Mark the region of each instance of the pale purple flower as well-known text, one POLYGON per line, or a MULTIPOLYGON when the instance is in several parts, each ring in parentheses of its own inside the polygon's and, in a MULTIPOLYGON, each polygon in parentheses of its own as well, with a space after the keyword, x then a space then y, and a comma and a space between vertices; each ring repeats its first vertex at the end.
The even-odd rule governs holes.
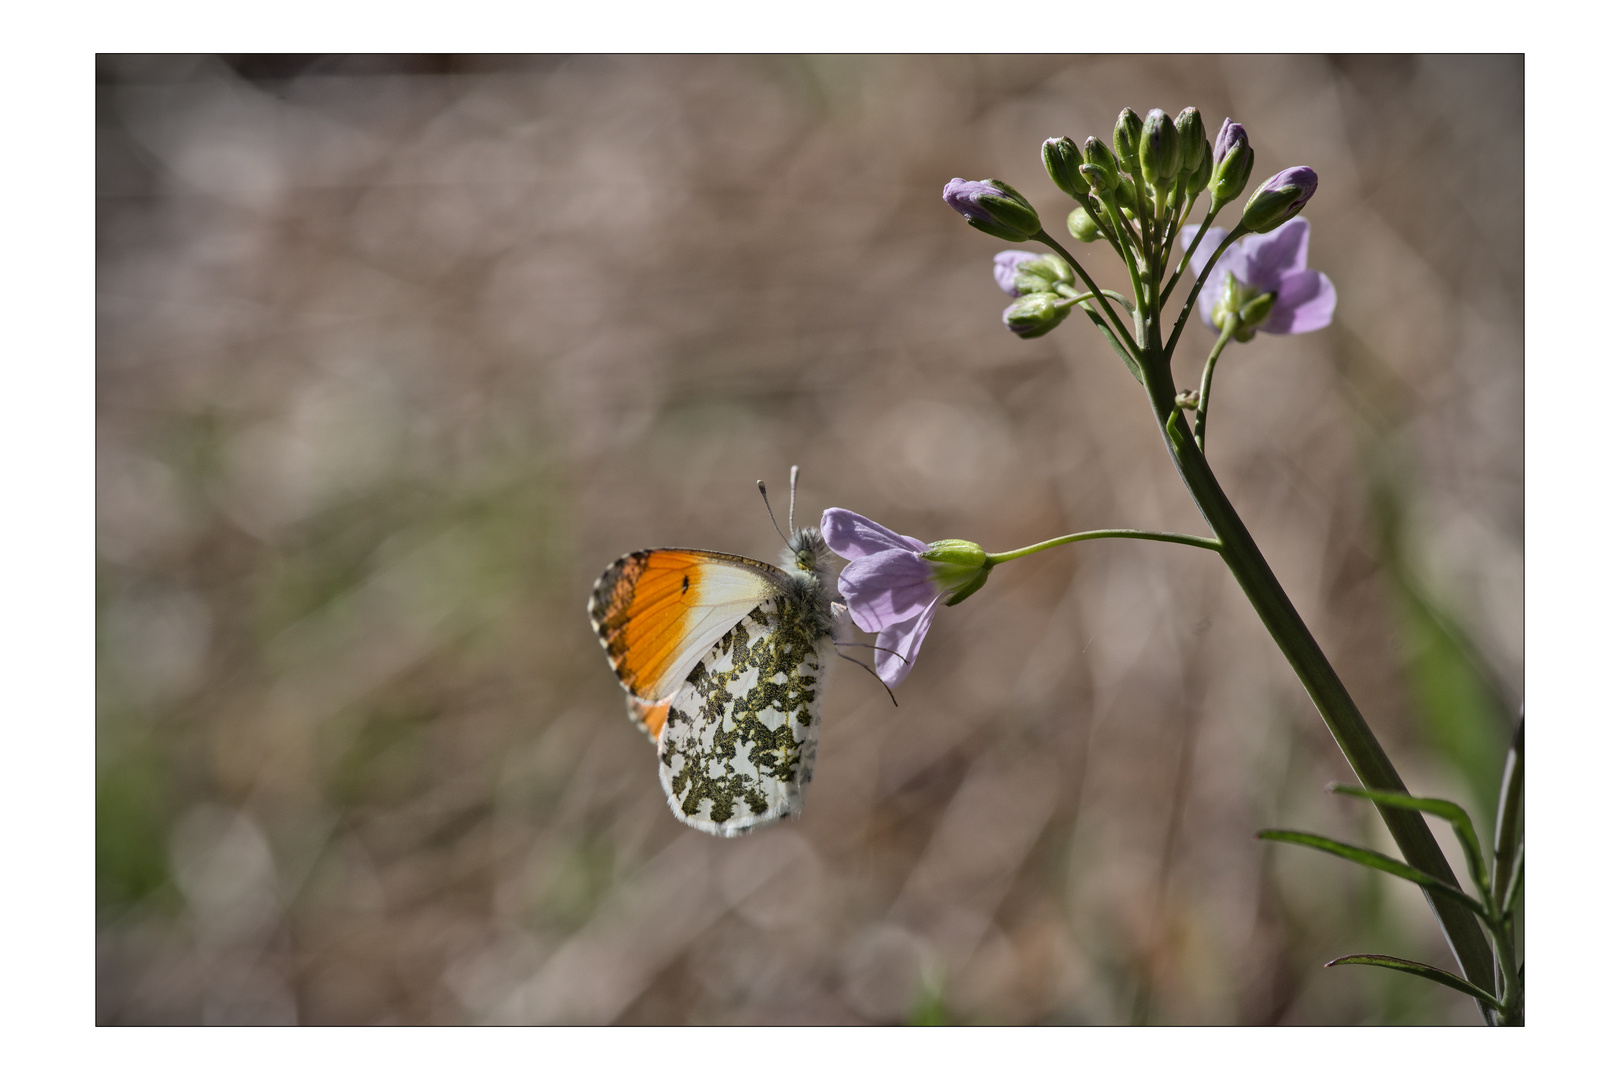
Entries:
MULTIPOLYGON (((1330 324, 1336 304, 1336 291, 1326 275, 1306 267, 1309 227, 1307 219, 1294 218, 1267 234, 1244 236, 1219 257, 1199 297, 1200 313, 1206 325, 1216 330, 1213 314, 1225 291, 1226 276, 1231 273, 1240 287, 1256 296, 1276 292, 1276 299, 1266 319, 1255 329, 1272 334, 1302 333, 1322 328, 1330 324)), ((1228 232, 1212 226, 1193 253, 1191 264, 1193 272, 1200 273, 1228 232)), ((1178 236, 1184 249, 1197 234, 1197 226, 1187 226, 1178 236)))
POLYGON ((914 538, 898 534, 860 515, 838 507, 825 510, 821 522, 821 535, 833 552, 850 561, 839 576, 839 587, 856 627, 878 635, 874 667, 882 681, 893 688, 905 680, 938 607, 950 591, 935 580, 935 567, 920 556, 928 545, 914 538))
POLYGON ((1019 272, 1019 268, 1023 263, 1039 258, 1035 253, 1016 250, 1005 250, 994 256, 993 275, 997 285, 1011 296, 1018 297, 1020 294, 1015 283, 1015 279, 1019 272))

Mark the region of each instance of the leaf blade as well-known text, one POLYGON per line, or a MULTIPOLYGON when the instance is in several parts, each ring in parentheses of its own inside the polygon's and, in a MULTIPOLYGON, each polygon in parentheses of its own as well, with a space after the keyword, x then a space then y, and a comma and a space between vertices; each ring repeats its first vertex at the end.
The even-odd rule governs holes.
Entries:
POLYGON ((1449 821, 1464 851, 1474 883, 1483 896, 1488 895, 1490 887, 1484 855, 1477 834, 1465 809, 1458 804, 1449 800, 1413 796, 1409 793, 1365 788, 1342 784, 1331 784, 1328 789, 1331 793, 1362 798, 1380 805, 1390 806, 1434 815, 1449 821))
POLYGON ((1486 918, 1486 911, 1482 904, 1460 889, 1408 864, 1371 850, 1354 846, 1314 834, 1294 830, 1264 829, 1256 833, 1257 839, 1296 844, 1317 849, 1415 883, 1426 889, 1445 894, 1465 906, 1478 917, 1486 918))
POLYGON ((1400 971, 1421 977, 1474 997, 1499 1011, 1503 1010, 1503 1004, 1490 993, 1453 973, 1418 962, 1381 954, 1350 954, 1327 962, 1324 966, 1329 968, 1346 964, 1378 966, 1400 971))

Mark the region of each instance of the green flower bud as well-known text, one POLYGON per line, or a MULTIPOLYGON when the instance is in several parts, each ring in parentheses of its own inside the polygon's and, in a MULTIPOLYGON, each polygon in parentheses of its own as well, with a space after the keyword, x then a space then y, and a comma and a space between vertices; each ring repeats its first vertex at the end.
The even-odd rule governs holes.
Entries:
POLYGON ((1207 139, 1202 142, 1200 153, 1200 162, 1187 179, 1187 191, 1191 197, 1196 197, 1197 193, 1208 185, 1213 171, 1213 157, 1212 148, 1207 139))
POLYGON ((1084 165, 1092 167, 1095 171, 1085 173, 1093 190, 1098 190, 1098 177, 1100 177, 1103 185, 1109 191, 1116 190, 1120 182, 1118 166, 1114 155, 1100 139, 1094 136, 1088 137, 1080 152, 1084 165))
MULTIPOLYGON (((1174 125, 1177 131, 1181 151, 1179 169, 1180 173, 1190 175, 1198 168, 1202 155, 1202 146, 1205 141, 1205 128, 1198 110, 1194 107, 1187 107, 1175 118, 1174 125)), ((1189 182, 1189 190, 1198 190, 1189 182)))
POLYGON ((1026 261, 1019 266, 1019 272, 1039 277, 1049 284, 1059 284, 1072 285, 1075 279, 1073 271, 1067 262, 1057 255, 1048 253, 1026 261))
POLYGON ((1088 212, 1087 207, 1079 206, 1070 213, 1067 220, 1067 227, 1070 234, 1083 243, 1091 243, 1102 234, 1099 225, 1088 212))
POLYGON ((1135 175, 1140 175, 1139 168, 1138 150, 1144 126, 1142 120, 1128 107, 1120 111, 1113 134, 1113 146, 1119 160, 1121 169, 1135 175))
POLYGON ((1138 150, 1142 176, 1152 187, 1161 188, 1174 181, 1180 170, 1180 155, 1179 138, 1175 125, 1169 116, 1161 109, 1150 110, 1144 123, 1138 150))
POLYGON ((1056 186, 1065 193, 1077 199, 1090 189, 1079 171, 1082 159, 1080 149, 1070 137, 1049 138, 1042 144, 1042 157, 1047 171, 1056 186))
POLYGON ((1002 317, 1005 325, 1021 338, 1032 338, 1040 336, 1055 328, 1068 315, 1069 307, 1059 307, 1056 295, 1050 292, 1035 292, 1021 297, 1005 309, 1002 317))

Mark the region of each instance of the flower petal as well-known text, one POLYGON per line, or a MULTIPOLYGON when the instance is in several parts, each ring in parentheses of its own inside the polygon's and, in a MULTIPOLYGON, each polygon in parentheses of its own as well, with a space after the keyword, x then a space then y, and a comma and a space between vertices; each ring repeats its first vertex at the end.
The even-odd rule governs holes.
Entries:
POLYGON ((1309 228, 1308 221, 1302 218, 1294 218, 1268 233, 1244 238, 1238 245, 1242 250, 1244 263, 1237 271, 1241 282, 1261 292, 1277 290, 1286 275, 1306 269, 1309 228))
POLYGON ((940 595, 941 590, 933 578, 933 568, 913 551, 893 549, 855 559, 844 568, 839 578, 839 589, 849 609, 852 620, 862 631, 875 632, 914 617, 940 595))
POLYGON ((840 556, 850 560, 894 549, 923 550, 926 545, 919 540, 896 533, 867 518, 842 508, 829 508, 823 513, 820 530, 829 547, 840 556))
POLYGON ((1284 276, 1278 290, 1278 297, 1266 322, 1259 327, 1262 331, 1277 334, 1303 333, 1323 328, 1330 323, 1336 306, 1336 291, 1330 280, 1321 272, 1313 270, 1303 270, 1284 276))
POLYGON ((909 674, 913 663, 944 594, 938 594, 933 601, 908 620, 885 627, 879 634, 877 641, 879 648, 875 656, 875 669, 882 681, 892 688, 900 685, 909 674))

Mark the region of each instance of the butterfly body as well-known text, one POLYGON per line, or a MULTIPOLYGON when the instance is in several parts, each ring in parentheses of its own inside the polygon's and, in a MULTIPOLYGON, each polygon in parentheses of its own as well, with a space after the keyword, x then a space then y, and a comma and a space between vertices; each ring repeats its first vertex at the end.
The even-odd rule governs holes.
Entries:
POLYGON ((781 568, 740 556, 692 549, 652 549, 629 554, 614 562, 596 583, 589 606, 590 620, 627 695, 629 714, 656 743, 661 781, 675 816, 695 828, 728 838, 799 812, 815 762, 822 692, 835 628, 843 612, 828 565, 830 553, 815 528, 794 532, 781 568))

